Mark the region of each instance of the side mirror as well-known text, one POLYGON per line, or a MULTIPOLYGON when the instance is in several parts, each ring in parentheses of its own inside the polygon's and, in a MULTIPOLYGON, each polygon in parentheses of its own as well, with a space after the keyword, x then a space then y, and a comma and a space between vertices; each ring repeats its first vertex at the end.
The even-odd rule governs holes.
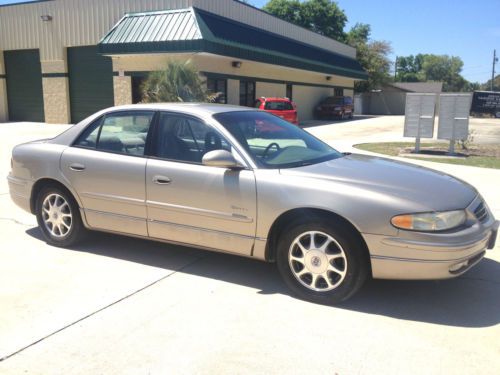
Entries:
POLYGON ((233 169, 243 169, 246 167, 239 162, 238 162, 231 153, 225 150, 215 150, 207 152, 202 159, 202 164, 208 166, 224 168, 233 169))

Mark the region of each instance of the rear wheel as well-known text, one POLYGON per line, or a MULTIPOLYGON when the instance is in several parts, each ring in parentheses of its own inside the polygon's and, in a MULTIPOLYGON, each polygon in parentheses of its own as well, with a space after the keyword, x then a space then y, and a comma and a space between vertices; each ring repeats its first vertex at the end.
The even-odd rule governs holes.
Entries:
POLYGON ((37 197, 36 204, 36 215, 38 224, 46 241, 52 245, 64 247, 73 245, 79 242, 84 236, 86 231, 82 222, 77 204, 73 197, 66 191, 56 186, 48 186, 41 189, 37 197))
POLYGON ((313 223, 302 223, 292 224, 283 234, 278 245, 277 262, 281 276, 293 292, 303 299, 324 304, 334 304, 345 300, 352 296, 364 283, 368 275, 368 261, 364 246, 356 237, 352 230, 342 225, 336 225, 335 222, 320 221, 313 223))

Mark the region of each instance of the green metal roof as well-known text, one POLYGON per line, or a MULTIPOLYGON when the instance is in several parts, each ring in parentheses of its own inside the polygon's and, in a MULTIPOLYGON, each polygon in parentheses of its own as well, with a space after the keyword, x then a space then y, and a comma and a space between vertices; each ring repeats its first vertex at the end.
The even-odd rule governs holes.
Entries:
POLYGON ((117 23, 99 43, 99 51, 104 54, 154 53, 169 52, 204 52, 307 70, 350 77, 360 79, 366 79, 367 75, 357 60, 349 57, 291 39, 195 8, 186 9, 127 14, 117 23))

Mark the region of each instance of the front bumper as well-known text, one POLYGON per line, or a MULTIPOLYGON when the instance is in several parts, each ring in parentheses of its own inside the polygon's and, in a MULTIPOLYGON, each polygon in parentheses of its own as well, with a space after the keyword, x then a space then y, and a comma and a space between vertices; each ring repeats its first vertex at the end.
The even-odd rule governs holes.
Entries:
POLYGON ((466 272, 475 265, 484 257, 486 250, 494 248, 500 222, 494 219, 493 215, 489 212, 489 219, 483 223, 478 222, 460 231, 452 233, 416 233, 400 231, 401 236, 396 237, 368 234, 363 234, 370 253, 373 278, 379 279, 424 280, 453 278, 466 272))

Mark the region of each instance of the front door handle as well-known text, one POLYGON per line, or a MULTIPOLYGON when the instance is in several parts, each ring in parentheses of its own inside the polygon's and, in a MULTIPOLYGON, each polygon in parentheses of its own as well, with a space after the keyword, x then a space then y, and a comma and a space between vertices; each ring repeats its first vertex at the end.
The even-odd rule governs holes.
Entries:
POLYGON ((70 163, 69 169, 73 170, 74 171, 83 171, 85 168, 86 167, 82 164, 76 163, 72 163, 71 165, 70 163))
POLYGON ((153 177, 153 182, 160 185, 166 185, 171 183, 171 182, 170 178, 163 176, 157 175, 153 177))

